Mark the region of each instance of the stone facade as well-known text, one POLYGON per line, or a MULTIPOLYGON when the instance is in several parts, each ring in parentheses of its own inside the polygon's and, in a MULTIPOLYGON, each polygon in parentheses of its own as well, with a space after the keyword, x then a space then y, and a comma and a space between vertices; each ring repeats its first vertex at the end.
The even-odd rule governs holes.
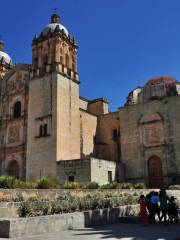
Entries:
POLYGON ((179 150, 180 144, 180 118, 178 112, 180 105, 180 83, 169 77, 162 77, 150 80, 144 87, 138 87, 129 93, 126 104, 115 112, 109 112, 108 102, 103 98, 89 100, 79 95, 79 75, 77 71, 77 57, 78 47, 75 40, 60 22, 59 14, 52 14, 51 23, 46 26, 39 35, 34 37, 32 43, 32 65, 18 64, 12 67, 12 60, 4 51, 4 43, 0 40, 0 175, 8 174, 23 179, 33 180, 45 176, 51 177, 62 183, 69 181, 77 181, 84 184, 94 180, 101 184, 116 181, 145 182, 151 186, 156 187, 173 183, 178 183, 180 178, 180 154, 179 150))
MULTIPOLYGON (((32 180, 45 176, 51 177, 62 183, 70 180, 77 181, 81 183, 87 183, 91 181, 97 181, 101 183, 107 183, 115 180, 116 165, 113 157, 109 158, 106 154, 97 154, 99 150, 97 134, 100 124, 98 119, 103 115, 108 114, 108 102, 102 98, 90 100, 80 97, 79 92, 79 76, 77 70, 77 53, 78 47, 74 38, 70 36, 68 31, 60 22, 60 18, 57 14, 53 14, 51 18, 51 23, 44 28, 39 36, 34 37, 32 43, 32 65, 19 64, 11 68, 8 62, 1 64, 1 115, 0 136, 1 140, 0 157, 0 162, 1 174, 7 174, 15 176, 22 179, 32 180), (96 155, 100 156, 101 160, 96 159, 96 155)), ((6 54, 2 51, 0 55, 4 56, 6 54)))
POLYGON ((121 150, 122 154, 121 158, 125 165, 126 172, 125 174, 127 181, 133 181, 137 182, 145 180, 147 184, 154 186, 160 186, 164 184, 178 183, 180 174, 180 160, 179 150, 180 142, 179 138, 180 134, 179 129, 180 120, 178 110, 180 106, 180 97, 176 91, 174 91, 176 82, 170 78, 153 79, 154 83, 153 86, 156 91, 148 91, 151 90, 147 86, 151 85, 151 81, 143 88, 139 96, 140 98, 138 104, 130 104, 119 109, 119 115, 121 130, 121 150), (159 82, 166 84, 167 80, 169 84, 165 89, 165 85, 160 86, 159 82), (166 93, 173 89, 174 94, 170 95, 166 93))

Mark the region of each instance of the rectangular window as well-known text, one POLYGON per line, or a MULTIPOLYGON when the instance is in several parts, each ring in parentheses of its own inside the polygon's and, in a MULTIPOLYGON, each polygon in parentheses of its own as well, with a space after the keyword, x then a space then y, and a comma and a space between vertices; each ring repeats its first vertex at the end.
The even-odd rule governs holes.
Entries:
POLYGON ((108 182, 111 183, 112 183, 112 171, 108 171, 108 182))
POLYGON ((113 129, 112 132, 112 137, 113 141, 116 141, 118 138, 118 130, 117 129, 113 129))
POLYGON ((70 182, 74 182, 74 176, 72 175, 68 177, 68 181, 70 182))

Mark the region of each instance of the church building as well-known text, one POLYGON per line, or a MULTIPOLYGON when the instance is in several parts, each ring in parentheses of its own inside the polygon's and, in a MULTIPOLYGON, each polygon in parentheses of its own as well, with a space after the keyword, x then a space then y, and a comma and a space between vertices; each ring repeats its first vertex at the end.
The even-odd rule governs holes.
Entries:
POLYGON ((109 112, 108 101, 102 97, 91 100, 82 97, 79 92, 80 81, 77 66, 78 45, 67 29, 62 25, 59 14, 52 14, 50 23, 44 27, 40 34, 34 37, 32 41, 32 64, 18 64, 14 65, 10 57, 4 50, 4 42, 0 40, 0 175, 11 175, 23 180, 33 180, 45 176, 50 177, 63 184, 69 181, 74 181, 84 184, 93 181, 103 185, 114 181, 143 182, 153 187, 177 183, 180 176, 180 129, 180 115, 178 109, 180 105, 180 84, 174 79, 170 77, 161 77, 148 81, 144 87, 138 87, 128 95, 126 104, 115 112, 109 112))

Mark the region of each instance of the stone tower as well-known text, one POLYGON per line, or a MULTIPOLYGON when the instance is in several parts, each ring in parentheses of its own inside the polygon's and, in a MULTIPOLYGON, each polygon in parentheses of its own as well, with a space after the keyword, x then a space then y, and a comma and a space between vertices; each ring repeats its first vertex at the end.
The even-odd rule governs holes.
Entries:
POLYGON ((10 57, 7 53, 4 52, 4 43, 0 38, 0 79, 3 78, 3 77, 7 71, 8 72, 12 67, 12 61, 10 57))
POLYGON ((78 48, 74 39, 70 35, 68 31, 60 22, 60 16, 54 13, 51 17, 51 23, 45 26, 43 30, 39 36, 35 36, 32 43, 32 71, 29 89, 28 123, 27 163, 27 178, 32 179, 43 176, 55 176, 57 162, 62 160, 79 159, 80 157, 80 136, 79 101, 79 80, 77 70, 77 50, 78 48))

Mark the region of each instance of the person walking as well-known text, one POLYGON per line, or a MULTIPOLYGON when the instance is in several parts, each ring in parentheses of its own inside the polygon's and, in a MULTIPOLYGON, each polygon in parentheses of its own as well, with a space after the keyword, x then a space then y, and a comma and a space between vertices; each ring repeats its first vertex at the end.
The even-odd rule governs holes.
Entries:
POLYGON ((173 223, 178 223, 178 208, 176 203, 175 198, 174 196, 171 196, 170 200, 169 198, 168 209, 168 214, 171 225, 173 223))
POLYGON ((144 195, 141 195, 139 200, 140 208, 140 212, 141 222, 143 225, 147 225, 149 223, 148 220, 148 215, 147 210, 146 199, 144 195))
POLYGON ((168 205, 169 198, 168 197, 166 194, 166 193, 165 189, 161 189, 159 193, 159 197, 160 207, 161 215, 160 220, 161 222, 164 217, 164 224, 168 223, 167 222, 168 205))
POLYGON ((157 214, 159 221, 160 222, 161 222, 160 215, 160 208, 158 204, 159 202, 159 197, 158 192, 153 192, 151 196, 150 203, 151 201, 152 213, 152 223, 155 223, 155 217, 157 214))

